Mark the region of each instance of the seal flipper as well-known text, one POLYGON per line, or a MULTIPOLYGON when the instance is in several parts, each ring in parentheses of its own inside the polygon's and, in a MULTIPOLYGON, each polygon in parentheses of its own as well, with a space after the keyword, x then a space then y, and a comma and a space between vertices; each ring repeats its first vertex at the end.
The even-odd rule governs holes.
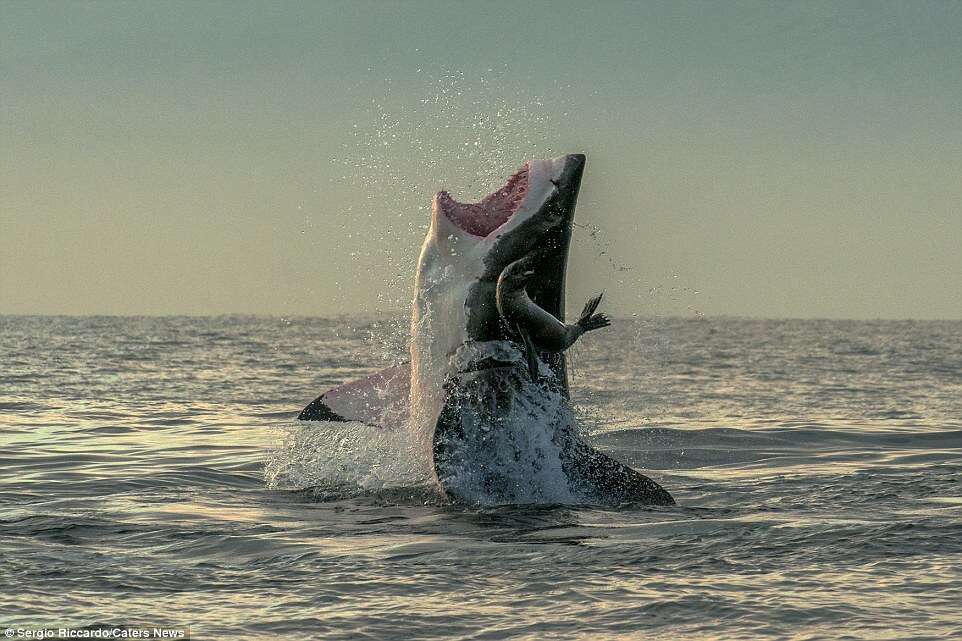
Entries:
POLYGON ((377 372, 365 378, 349 382, 329 390, 307 405, 298 416, 298 420, 307 421, 356 421, 376 426, 393 427, 400 425, 407 417, 410 386, 410 367, 409 362, 377 372))
POLYGON ((526 360, 529 373, 532 380, 538 380, 539 376, 539 361, 535 345, 529 333, 519 325, 517 330, 521 337, 525 348, 526 360))
POLYGON ((586 302, 577 324, 586 332, 609 326, 611 323, 608 317, 604 314, 594 314, 603 298, 604 292, 586 302))

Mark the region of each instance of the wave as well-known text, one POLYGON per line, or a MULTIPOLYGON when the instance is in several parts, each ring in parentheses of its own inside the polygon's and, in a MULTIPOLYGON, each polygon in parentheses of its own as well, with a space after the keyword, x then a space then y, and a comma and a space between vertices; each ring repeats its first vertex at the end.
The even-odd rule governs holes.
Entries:
POLYGON ((806 426, 789 426, 765 429, 711 428, 631 428, 595 435, 591 439, 596 446, 634 467, 665 470, 728 466, 756 467, 760 466, 777 467, 813 464, 823 466, 830 463, 867 461, 884 464, 914 460, 918 463, 952 460, 962 457, 962 430, 954 429, 940 431, 874 430, 846 429, 810 424, 806 426))
MULTIPOLYGON (((850 473, 870 468, 879 473, 907 473, 930 466, 962 466, 962 430, 914 432, 830 428, 811 424, 767 429, 650 427, 625 429, 591 436, 590 442, 604 452, 643 472, 655 471, 669 488, 690 484, 690 477, 710 478, 714 474, 759 478, 782 474, 827 475, 850 473)), ((265 467, 265 478, 270 489, 301 492, 315 500, 325 501, 358 498, 390 502, 443 502, 431 479, 430 474, 411 451, 406 430, 388 430, 355 423, 295 424, 285 426, 287 437, 283 445, 272 452, 265 467)))

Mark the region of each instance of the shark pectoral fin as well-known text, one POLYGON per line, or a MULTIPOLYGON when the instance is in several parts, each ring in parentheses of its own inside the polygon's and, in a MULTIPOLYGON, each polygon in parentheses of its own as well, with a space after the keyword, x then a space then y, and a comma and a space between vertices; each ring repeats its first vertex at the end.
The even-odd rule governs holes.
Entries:
POLYGON ((574 488, 584 493, 592 500, 602 503, 639 503, 668 506, 676 504, 674 498, 657 483, 641 473, 594 448, 573 434, 569 434, 570 439, 564 444, 562 452, 562 466, 574 488))
POLYGON ((405 363, 378 372, 365 378, 349 382, 329 390, 314 400, 299 413, 298 420, 305 421, 354 421, 376 426, 389 427, 398 427, 407 417, 410 386, 410 363, 405 363))
POLYGON ((529 333, 524 328, 519 325, 517 330, 521 337, 525 347, 526 359, 529 372, 532 380, 538 380, 540 371, 539 362, 535 345, 529 333))

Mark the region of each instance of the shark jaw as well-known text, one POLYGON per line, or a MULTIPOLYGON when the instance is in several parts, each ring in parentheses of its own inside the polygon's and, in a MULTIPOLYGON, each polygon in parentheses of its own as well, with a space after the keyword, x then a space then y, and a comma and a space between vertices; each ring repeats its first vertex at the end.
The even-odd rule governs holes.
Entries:
POLYGON ((585 161, 584 155, 574 154, 545 160, 529 160, 507 179, 506 183, 476 203, 460 203, 447 191, 440 191, 435 195, 432 206, 432 224, 427 237, 435 236, 440 249, 447 249, 448 245, 464 247, 478 245, 487 249, 528 222, 540 219, 537 229, 528 229, 523 233, 530 240, 554 225, 566 222, 557 207, 544 207, 557 198, 569 200, 567 210, 573 208, 585 161))
POLYGON ((433 207, 437 214, 444 217, 451 223, 468 234, 482 238, 487 236, 504 224, 522 207, 527 196, 529 185, 529 162, 526 162, 519 170, 509 177, 505 185, 490 194, 477 203, 462 203, 457 201, 446 191, 439 191, 434 198, 433 207))

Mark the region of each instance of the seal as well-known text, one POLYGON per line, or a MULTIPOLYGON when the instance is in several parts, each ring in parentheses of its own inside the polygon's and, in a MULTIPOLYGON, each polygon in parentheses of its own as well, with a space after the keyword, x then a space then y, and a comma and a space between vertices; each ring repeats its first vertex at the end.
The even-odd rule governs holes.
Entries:
POLYGON ((578 322, 567 325, 536 304, 529 296, 526 288, 536 272, 534 268, 541 256, 537 251, 509 264, 499 276, 496 291, 496 302, 498 311, 510 327, 514 328, 525 345, 528 368, 532 377, 537 376, 537 350, 559 353, 567 349, 586 332, 609 326, 611 321, 603 314, 594 314, 603 297, 603 293, 587 301, 578 322))

